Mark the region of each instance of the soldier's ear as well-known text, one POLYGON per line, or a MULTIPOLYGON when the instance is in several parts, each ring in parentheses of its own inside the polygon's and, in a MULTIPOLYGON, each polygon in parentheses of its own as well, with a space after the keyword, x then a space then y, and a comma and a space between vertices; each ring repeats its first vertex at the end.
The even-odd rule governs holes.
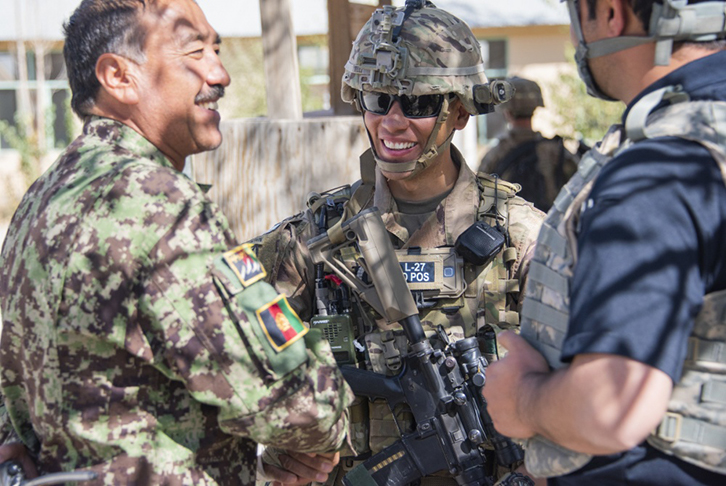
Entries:
POLYGON ((466 109, 461 101, 457 98, 454 102, 450 109, 450 118, 453 119, 453 125, 454 129, 458 130, 462 130, 467 124, 469 120, 470 116, 469 112, 466 109))
POLYGON ((599 35, 607 37, 618 37, 626 34, 627 29, 630 33, 641 34, 645 32, 640 29, 642 25, 630 7, 630 3, 626 0, 604 0, 597 4, 595 21, 599 22, 598 26, 600 30, 599 35))
POLYGON ((138 65, 130 59, 111 53, 104 53, 99 58, 96 64, 96 76, 103 90, 112 98, 124 105, 134 105, 139 102, 138 81, 137 77, 138 65))

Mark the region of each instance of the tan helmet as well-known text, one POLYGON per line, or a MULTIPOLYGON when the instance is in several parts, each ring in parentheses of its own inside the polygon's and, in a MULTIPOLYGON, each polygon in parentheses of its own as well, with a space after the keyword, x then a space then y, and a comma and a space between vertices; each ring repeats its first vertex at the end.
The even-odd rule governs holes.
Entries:
POLYGON ((538 107, 544 107, 544 103, 541 90, 538 84, 531 80, 514 76, 506 79, 513 85, 515 92, 513 98, 507 104, 502 106, 501 109, 508 112, 515 118, 530 118, 538 107))
MULTIPOLYGON (((399 95, 455 94, 469 113, 474 115, 492 112, 495 104, 506 102, 514 94, 510 84, 504 81, 489 82, 484 71, 480 44, 466 23, 448 12, 438 8, 429 1, 407 0, 405 7, 386 6, 376 10, 357 36, 345 69, 342 86, 342 99, 359 107, 356 91, 373 91, 399 95)), ((444 105, 422 156, 410 164, 388 164, 380 160, 375 153, 378 164, 385 170, 396 172, 410 172, 418 162, 417 171, 426 166, 429 161, 448 146, 451 137, 441 146, 435 146, 436 135, 449 113, 450 100, 446 97, 444 105)))

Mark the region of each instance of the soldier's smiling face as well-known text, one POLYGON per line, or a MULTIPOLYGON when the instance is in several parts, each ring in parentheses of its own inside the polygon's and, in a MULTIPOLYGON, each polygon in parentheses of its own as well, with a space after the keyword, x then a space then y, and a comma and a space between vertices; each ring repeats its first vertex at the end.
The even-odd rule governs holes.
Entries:
MULTIPOLYGON (((422 155, 423 150, 436 122, 436 117, 418 118, 408 118, 403 115, 399 101, 394 101, 386 115, 379 115, 366 111, 364 119, 369 132, 375 149, 379 157, 386 162, 407 162, 416 159, 422 155)), ((383 172, 388 179, 406 178, 411 172, 397 173, 383 172)))
MULTIPOLYGON (((408 118, 403 114, 399 101, 394 101, 386 115, 378 115, 368 111, 364 111, 364 120, 366 127, 370 134, 372 143, 379 157, 386 162, 397 163, 408 162, 420 158, 437 121, 437 116, 421 118, 408 118)), ((436 146, 443 144, 454 129, 461 129, 467 124, 454 114, 463 109, 457 100, 450 106, 451 114, 436 135, 436 146)), ((388 180, 402 180, 410 176, 412 172, 395 172, 381 171, 388 180)), ((431 162, 430 167, 435 166, 438 159, 442 158, 441 154, 431 162)))
POLYGON ((196 3, 191 0, 161 0, 150 5, 142 17, 148 32, 144 47, 146 61, 140 65, 139 100, 138 108, 142 133, 178 166, 189 155, 218 147, 222 140, 219 128, 220 117, 217 108, 217 102, 223 94, 223 88, 229 85, 230 79, 218 56, 220 39, 196 3))

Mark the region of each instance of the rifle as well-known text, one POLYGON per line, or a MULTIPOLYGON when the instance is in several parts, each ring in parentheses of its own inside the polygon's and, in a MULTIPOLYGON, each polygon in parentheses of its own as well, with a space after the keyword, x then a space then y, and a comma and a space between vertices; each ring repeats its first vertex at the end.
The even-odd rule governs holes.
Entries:
POLYGON ((406 433, 395 443, 369 458, 348 473, 343 481, 347 486, 360 485, 404 486, 419 478, 441 471, 448 471, 460 485, 492 485, 494 480, 486 474, 485 442, 492 443, 498 464, 509 466, 523 460, 523 451, 519 446, 495 430, 481 392, 486 380, 485 373, 487 362, 480 352, 477 337, 470 337, 451 344, 441 325, 436 332, 445 349, 434 349, 425 335, 416 306, 377 208, 370 208, 343 222, 307 242, 315 264, 324 263, 390 323, 400 321, 410 345, 410 353, 403 358, 403 365, 398 375, 391 377, 350 366, 340 366, 342 374, 356 395, 385 399, 393 412, 397 404, 406 403, 414 416, 416 428, 413 432, 406 433), (357 249, 357 261, 371 281, 366 283, 338 258, 341 249, 352 245, 357 249))
POLYGON ((68 482, 80 482, 89 481, 97 478, 97 473, 90 471, 79 471, 55 473, 41 476, 32 480, 26 480, 22 467, 18 462, 12 460, 0 463, 0 486, 28 486, 57 485, 64 484, 68 482))

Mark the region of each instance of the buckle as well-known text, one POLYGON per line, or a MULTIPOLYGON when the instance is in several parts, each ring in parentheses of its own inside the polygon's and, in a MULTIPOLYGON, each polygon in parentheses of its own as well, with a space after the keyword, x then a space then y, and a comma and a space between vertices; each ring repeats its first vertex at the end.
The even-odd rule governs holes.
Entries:
POLYGON ((393 333, 390 331, 386 331, 383 335, 381 339, 386 366, 393 371, 398 371, 401 367, 402 363, 400 355, 400 351, 395 345, 395 339, 393 333))
POLYGON ((683 420, 682 415, 671 412, 667 412, 657 429, 656 433, 657 437, 667 442, 675 443, 680 440, 683 420))

